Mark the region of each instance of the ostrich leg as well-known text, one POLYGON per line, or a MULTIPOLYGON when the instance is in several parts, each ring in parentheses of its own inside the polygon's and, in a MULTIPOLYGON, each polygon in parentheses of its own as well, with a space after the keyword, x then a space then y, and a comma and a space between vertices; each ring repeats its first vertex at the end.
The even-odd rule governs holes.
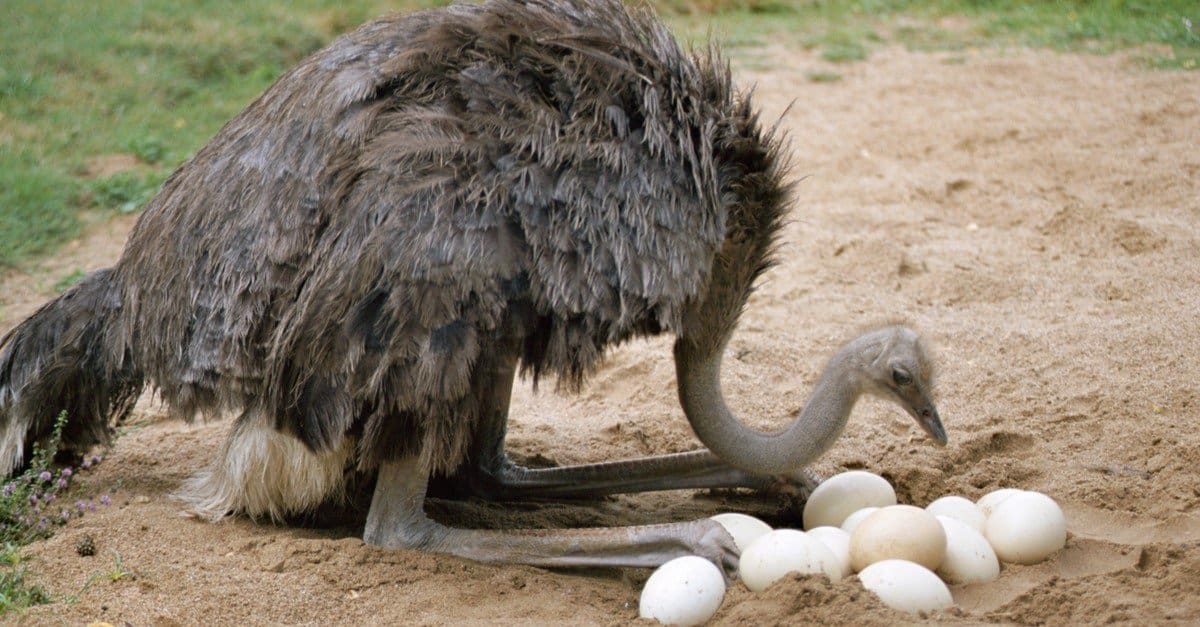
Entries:
POLYGON ((547 567, 578 566, 653 567, 680 556, 697 554, 715 563, 727 573, 736 571, 738 551, 731 537, 719 524, 710 520, 628 527, 581 529, 470 530, 446 527, 426 517, 422 507, 429 477, 414 457, 381 464, 363 536, 366 543, 393 548, 405 548, 450 554, 483 562, 521 563, 547 567))
POLYGON ((465 470, 468 489, 478 497, 493 499, 552 498, 583 498, 614 494, 681 489, 728 488, 748 488, 756 490, 777 490, 804 499, 820 480, 806 471, 776 476, 754 475, 730 466, 705 449, 681 453, 590 464, 540 469, 522 467, 509 460, 503 449, 515 370, 515 358, 497 358, 481 368, 479 380, 489 384, 475 390, 483 404, 481 420, 471 458, 471 466, 465 470))
POLYGON ((496 466, 476 470, 488 480, 481 495, 499 499, 515 499, 533 497, 581 498, 614 494, 681 489, 728 488, 789 491, 804 499, 821 480, 806 471, 771 477, 751 474, 727 465, 706 449, 682 453, 573 466, 539 469, 524 468, 503 457, 496 466))

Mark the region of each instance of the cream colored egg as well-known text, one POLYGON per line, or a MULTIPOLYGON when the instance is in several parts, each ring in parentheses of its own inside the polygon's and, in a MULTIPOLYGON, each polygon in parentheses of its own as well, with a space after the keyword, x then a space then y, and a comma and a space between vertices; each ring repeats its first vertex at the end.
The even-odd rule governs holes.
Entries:
POLYGON ((803 514, 803 522, 806 529, 822 526, 840 526, 851 513, 866 507, 880 507, 897 504, 895 489, 883 477, 866 471, 849 471, 826 479, 813 491, 806 503, 803 514))
POLYGON ((840 528, 848 534, 852 535, 855 529, 860 523, 873 513, 882 508, 878 507, 867 507, 856 511, 846 518, 841 525, 840 528))
POLYGON ((831 552, 838 561, 842 577, 849 576, 852 572, 849 555, 850 534, 837 527, 823 526, 805 532, 823 543, 831 552))
POLYGON ((723 574, 712 562, 697 556, 685 556, 667 562, 654 571, 643 587, 639 604, 639 615, 643 618, 652 619, 664 624, 689 626, 702 624, 708 621, 720 607, 726 588, 723 574))
POLYGON ((1011 497, 1022 492, 1022 490, 1009 488, 1003 488, 988 493, 975 502, 986 518, 991 515, 992 511, 998 504, 1011 497))
POLYGON ((1052 498, 1037 492, 1022 492, 1006 499, 997 505, 988 519, 985 529, 985 536, 1001 561, 1020 564, 1034 564, 1045 559, 1065 546, 1066 536, 1066 519, 1061 509, 1052 498))
POLYGON ((792 572, 823 575, 836 582, 841 579, 840 565, 832 552, 819 540, 801 531, 789 529, 778 529, 763 535, 742 553, 739 562, 739 573, 747 588, 755 592, 763 590, 779 579, 792 572))
POLYGON ((902 560, 885 560, 871 565, 859 573, 858 577, 865 588, 877 595, 885 604, 893 608, 913 614, 932 611, 953 606, 953 600, 947 586, 930 570, 918 564, 902 560))
POLYGON ((936 573, 949 584, 968 584, 989 582, 998 578, 1000 571, 999 561, 993 549, 981 533, 963 521, 952 517, 938 515, 937 519, 942 525, 946 534, 947 542, 946 556, 936 573))
POLYGON ((963 497, 951 495, 939 498, 925 507, 926 511, 935 516, 945 516, 959 520, 982 534, 986 517, 981 509, 973 502, 963 497))
POLYGON ((758 538, 772 530, 768 524, 754 517, 739 513, 722 513, 711 517, 711 519, 718 522, 730 533, 739 549, 743 551, 751 545, 758 538))
POLYGON ((869 516, 856 527, 851 535, 850 546, 851 567, 857 572, 876 562, 892 559, 908 560, 931 570, 938 569, 945 557, 947 539, 942 526, 934 516, 920 508, 907 505, 896 505, 882 508, 869 516))

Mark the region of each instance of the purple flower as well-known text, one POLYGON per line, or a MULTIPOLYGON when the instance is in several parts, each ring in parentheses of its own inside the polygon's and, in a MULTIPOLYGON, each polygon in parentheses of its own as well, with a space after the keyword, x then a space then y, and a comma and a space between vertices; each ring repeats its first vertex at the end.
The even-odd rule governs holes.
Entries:
POLYGON ((61 515, 64 522, 69 520, 71 516, 71 514, 69 510, 65 509, 63 509, 61 515))
POLYGON ((48 520, 44 517, 39 520, 38 524, 38 528, 40 529, 44 529, 46 528, 48 524, 48 520))
POLYGON ((102 495, 99 500, 101 504, 106 506, 111 504, 111 500, 109 496, 107 495, 102 495))
POLYGON ((50 481, 52 478, 52 474, 48 471, 42 471, 38 476, 39 480, 46 482, 50 481))
POLYGON ((63 477, 68 477, 72 476, 73 472, 71 468, 70 467, 66 467, 61 470, 60 475, 63 477))
POLYGON ((49 504, 54 502, 56 499, 56 495, 54 494, 47 494, 44 498, 45 503, 49 504))
POLYGON ((37 494, 30 494, 29 496, 29 500, 31 504, 35 504, 38 502, 38 498, 37 494))
POLYGON ((89 459, 84 459, 81 464, 81 468, 87 469, 91 467, 92 463, 89 459))
POLYGON ((13 483, 9 483, 3 486, 2 493, 4 497, 9 497, 13 495, 17 486, 13 483))
POLYGON ((66 489, 68 485, 68 481, 63 478, 57 479, 56 486, 60 489, 66 489))
POLYGON ((82 500, 77 500, 74 505, 77 510, 82 511, 87 508, 86 507, 86 503, 82 500))

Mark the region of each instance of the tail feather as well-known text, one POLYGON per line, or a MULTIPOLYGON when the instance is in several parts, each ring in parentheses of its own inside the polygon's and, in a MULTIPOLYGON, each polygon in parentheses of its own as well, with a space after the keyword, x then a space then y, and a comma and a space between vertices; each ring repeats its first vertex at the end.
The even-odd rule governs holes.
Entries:
POLYGON ((133 362, 119 313, 122 305, 117 279, 111 268, 94 272, 58 298, 48 303, 0 339, 0 476, 9 474, 26 460, 31 443, 49 434, 59 413, 66 410, 68 417, 63 432, 62 449, 82 451, 94 445, 109 443, 113 422, 127 416, 143 387, 142 375, 133 362))
POLYGON ((348 472, 353 466, 355 443, 353 438, 343 438, 340 444, 331 449, 315 452, 293 435, 276 430, 271 421, 259 414, 247 413, 240 418, 222 449, 212 464, 187 481, 174 496, 187 503, 190 513, 205 520, 216 521, 230 514, 243 513, 255 518, 267 517, 274 522, 280 522, 293 515, 311 512, 324 503, 341 503, 345 501, 348 472))

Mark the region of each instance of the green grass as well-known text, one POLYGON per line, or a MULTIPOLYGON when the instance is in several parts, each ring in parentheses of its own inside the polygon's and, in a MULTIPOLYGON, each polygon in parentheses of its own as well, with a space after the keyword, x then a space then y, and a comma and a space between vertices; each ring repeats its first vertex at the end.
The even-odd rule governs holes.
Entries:
MULTIPOLYGON (((1148 67, 1193 70, 1200 68, 1200 3, 1193 0, 1109 0, 1081 1, 985 0, 798 0, 793 4, 775 4, 756 10, 740 10, 717 17, 715 33, 734 41, 771 42, 815 48, 824 59, 835 62, 862 60, 882 44, 897 43, 919 50, 949 50, 993 46, 1031 46, 1067 51, 1106 53, 1130 47, 1149 46, 1143 57, 1148 67)), ((712 28, 713 17, 693 12, 674 19, 689 39, 701 42, 712 28)))
POLYGON ((288 2, 208 0, 181 3, 170 0, 116 0, 100 3, 65 0, 5 0, 0 27, 0 271, 49 252, 81 230, 80 213, 85 210, 136 211, 152 196, 166 176, 283 71, 342 32, 392 8, 430 5, 418 0, 406 2, 303 0, 288 2), (115 153, 136 156, 134 169, 97 179, 89 170, 91 161, 115 153))

